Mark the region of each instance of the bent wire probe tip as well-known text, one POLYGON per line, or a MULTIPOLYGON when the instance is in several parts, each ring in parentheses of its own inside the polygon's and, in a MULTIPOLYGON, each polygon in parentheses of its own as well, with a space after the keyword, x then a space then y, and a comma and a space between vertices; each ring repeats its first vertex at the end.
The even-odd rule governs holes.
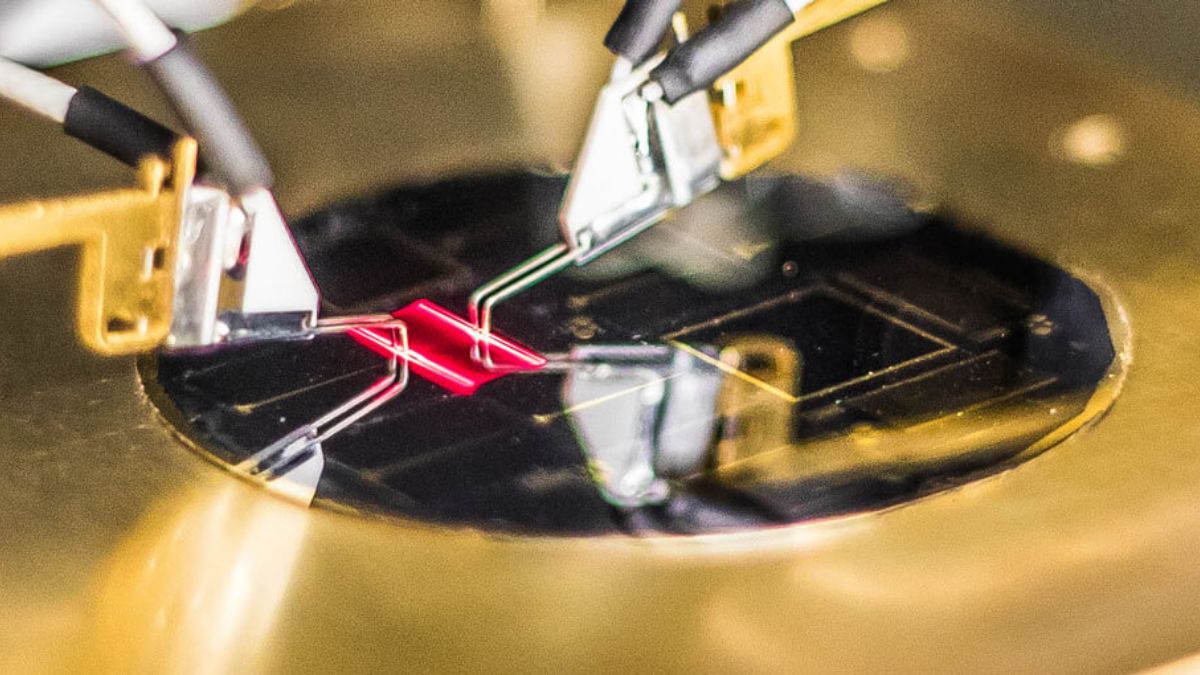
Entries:
POLYGON ((470 296, 468 310, 468 321, 478 329, 471 357, 489 369, 502 369, 492 358, 491 349, 492 316, 496 305, 529 289, 570 266, 578 260, 579 254, 563 242, 551 246, 480 287, 470 296))
MULTIPOLYGON (((236 467, 237 471, 254 480, 266 484, 292 474, 309 462, 319 460, 323 464, 320 445, 386 404, 404 391, 409 383, 409 367, 407 358, 408 340, 405 322, 388 315, 380 315, 341 317, 321 320, 311 330, 312 335, 344 334, 366 328, 387 329, 390 334, 390 347, 386 373, 364 390, 319 418, 296 429, 245 460, 236 467)), ((321 475, 318 471, 309 475, 312 485, 302 478, 300 482, 305 484, 284 487, 279 491, 295 496, 299 501, 310 502, 315 493, 315 481, 321 475)))

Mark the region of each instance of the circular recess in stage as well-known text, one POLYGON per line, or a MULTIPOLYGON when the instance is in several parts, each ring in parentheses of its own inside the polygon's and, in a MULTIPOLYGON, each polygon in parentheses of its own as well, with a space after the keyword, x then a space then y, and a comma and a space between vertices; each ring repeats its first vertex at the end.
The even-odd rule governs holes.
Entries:
MULTIPOLYGON (((555 359, 556 368, 498 379, 463 397, 415 375, 405 394, 322 446, 324 462, 314 503, 364 513, 532 535, 685 534, 761 528, 889 507, 998 472, 1038 454, 1107 409, 1119 386, 1121 367, 1102 298, 1080 278, 943 217, 912 213, 888 186, 869 177, 849 175, 824 183, 793 177, 765 177, 732 184, 590 265, 555 278, 499 307, 498 331, 555 359)), ((291 223, 332 315, 393 310, 424 297, 461 313, 476 286, 557 239, 556 211, 565 183, 562 177, 515 172, 403 187, 330 207, 291 223)), ((383 372, 383 359, 348 338, 324 337, 317 340, 144 357, 141 366, 148 393, 170 425, 210 458, 231 467, 362 390, 383 372)))

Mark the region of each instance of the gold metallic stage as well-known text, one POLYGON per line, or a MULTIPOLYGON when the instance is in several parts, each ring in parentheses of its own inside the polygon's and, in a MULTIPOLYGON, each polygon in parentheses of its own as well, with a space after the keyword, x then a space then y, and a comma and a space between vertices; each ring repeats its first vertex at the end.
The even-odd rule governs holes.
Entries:
MULTIPOLYGON (((898 0, 799 42, 795 50, 801 109, 797 143, 775 168, 822 175, 857 166, 901 176, 918 187, 923 204, 948 210, 1109 290, 1129 373, 1115 406, 1098 423, 1016 469, 894 509, 762 532, 682 538, 520 538, 299 509, 236 479, 182 447, 144 399, 133 358, 98 359, 74 344, 74 254, 59 250, 0 263, 0 672, 610 671, 629 672, 1084 672, 1137 670, 1178 661, 1200 651, 1200 232, 1200 107, 1129 65, 1084 53, 1065 32, 1009 9, 947 0, 898 0)), ((609 61, 599 42, 619 3, 414 0, 299 1, 261 9, 195 39, 274 161, 284 210, 297 215, 375 187, 495 167, 570 161, 609 61)), ((1 114, 0 194, 6 202, 133 184, 133 175, 34 120, 5 109, 1 114)), ((117 56, 58 69, 68 82, 92 84, 169 120, 145 79, 117 56)))

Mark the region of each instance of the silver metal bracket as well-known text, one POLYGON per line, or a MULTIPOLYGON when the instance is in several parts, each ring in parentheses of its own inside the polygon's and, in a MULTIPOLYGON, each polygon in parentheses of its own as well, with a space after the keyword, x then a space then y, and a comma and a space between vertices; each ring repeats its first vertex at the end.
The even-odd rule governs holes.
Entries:
POLYGON ((255 190, 235 200, 223 189, 202 185, 192 185, 185 199, 177 255, 172 323, 166 343, 167 349, 195 349, 242 340, 299 338, 310 336, 317 323, 320 296, 271 192, 265 189, 255 190))
POLYGON ((673 209, 682 208, 719 185, 722 153, 705 91, 695 93, 671 106, 660 99, 648 75, 663 57, 656 57, 625 76, 619 74, 601 91, 580 156, 569 184, 559 218, 564 239, 575 255, 574 263, 581 266, 664 219, 673 209))
POLYGON ((662 503, 670 497, 669 478, 684 478, 703 471, 715 446, 717 423, 717 400, 724 376, 717 368, 687 352, 668 345, 590 345, 578 347, 554 362, 552 367, 566 372, 562 392, 577 439, 589 460, 589 466, 602 496, 617 507, 633 508, 662 503))
MULTIPOLYGON (((554 245, 477 289, 469 300, 469 317, 484 341, 492 330, 493 307, 569 267, 584 265, 665 218, 673 210, 683 207, 720 185, 721 149, 705 92, 698 92, 671 106, 662 101, 648 75, 663 57, 658 56, 632 72, 626 63, 619 59, 609 84, 601 91, 580 156, 569 183, 559 218, 564 243, 554 245)), ((478 349, 477 360, 492 367, 485 349, 478 349)))

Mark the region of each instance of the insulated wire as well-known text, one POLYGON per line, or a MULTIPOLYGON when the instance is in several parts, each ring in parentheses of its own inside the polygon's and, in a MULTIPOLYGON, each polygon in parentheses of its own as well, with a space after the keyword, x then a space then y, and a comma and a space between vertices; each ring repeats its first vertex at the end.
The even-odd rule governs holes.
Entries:
POLYGON ((155 155, 168 160, 179 138, 173 131, 123 104, 90 87, 76 88, 16 62, 0 57, 0 98, 7 99, 61 126, 63 132, 131 166, 137 166, 145 156, 155 155))
POLYGON ((75 88, 37 71, 7 59, 0 58, 0 96, 5 98, 33 112, 60 124, 64 123, 71 100, 78 93, 75 88))
POLYGON ((177 38, 150 8, 140 0, 94 0, 94 2, 110 15, 121 31, 127 44, 140 62, 148 62, 158 58, 172 49, 177 44, 177 38))
POLYGON ((201 155, 212 172, 219 177, 235 195, 249 194, 260 188, 270 188, 274 180, 269 163, 241 118, 214 76, 192 52, 142 0, 93 0, 118 24, 133 55, 150 74, 199 144, 201 155))

